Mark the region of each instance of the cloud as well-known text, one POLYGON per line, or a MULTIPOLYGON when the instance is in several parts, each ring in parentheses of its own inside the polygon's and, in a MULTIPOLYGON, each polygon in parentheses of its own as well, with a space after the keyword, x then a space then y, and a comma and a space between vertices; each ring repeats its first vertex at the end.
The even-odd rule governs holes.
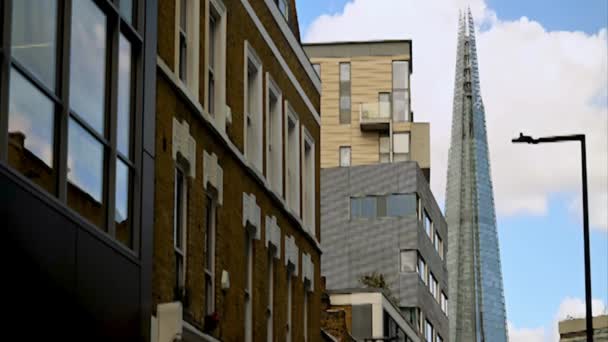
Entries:
POLYGON ((532 145, 513 145, 510 140, 521 132, 537 136, 582 133, 587 134, 587 151, 591 226, 608 232, 608 198, 605 194, 608 188, 608 71, 607 32, 605 28, 592 35, 581 32, 546 31, 541 24, 524 17, 514 21, 504 21, 482 0, 465 1, 455 0, 416 1, 412 0, 355 0, 346 4, 343 11, 332 15, 322 15, 312 22, 303 39, 308 42, 348 40, 397 39, 413 39, 412 107, 417 121, 431 122, 431 137, 432 189, 439 203, 444 202, 452 107, 458 10, 469 4, 478 25, 477 39, 482 97, 485 105, 497 215, 547 214, 548 198, 553 194, 565 194, 570 201, 580 198, 580 147, 575 143, 532 145))
MULTIPOLYGON (((519 328, 510 322, 507 323, 509 338, 509 342, 552 342, 559 341, 558 322, 568 319, 585 318, 585 302, 579 298, 566 297, 560 304, 552 322, 549 327, 523 328, 519 328)), ((605 303, 598 299, 592 299, 592 310, 593 316, 607 314, 605 303)))
POLYGON ((524 328, 517 328, 510 322, 507 323, 509 342, 545 342, 545 329, 542 327, 532 329, 524 328))

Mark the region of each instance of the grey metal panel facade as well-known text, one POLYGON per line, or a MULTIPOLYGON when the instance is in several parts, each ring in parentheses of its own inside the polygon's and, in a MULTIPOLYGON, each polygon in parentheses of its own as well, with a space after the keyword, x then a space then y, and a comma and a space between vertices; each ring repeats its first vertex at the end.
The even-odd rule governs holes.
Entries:
POLYGON ((465 15, 460 17, 459 25, 451 143, 449 155, 446 208, 446 218, 449 228, 449 239, 448 264, 450 283, 450 312, 454 317, 450 322, 450 339, 454 342, 484 341, 507 342, 505 308, 492 185, 490 169, 484 107, 481 99, 473 19, 470 11, 465 15))
POLYGON ((448 319, 416 272, 400 273, 400 250, 405 249, 416 250, 422 255, 431 271, 437 279, 440 287, 449 297, 446 263, 440 257, 415 214, 404 217, 385 217, 373 219, 350 219, 350 198, 369 195, 408 194, 418 194, 438 233, 443 238, 446 251, 448 244, 447 225, 424 177, 416 162, 402 162, 403 163, 367 165, 344 168, 330 168, 321 170, 321 239, 324 252, 321 267, 328 289, 354 288, 360 287, 359 276, 376 271, 383 274, 400 307, 420 307, 445 341, 448 341, 448 319))

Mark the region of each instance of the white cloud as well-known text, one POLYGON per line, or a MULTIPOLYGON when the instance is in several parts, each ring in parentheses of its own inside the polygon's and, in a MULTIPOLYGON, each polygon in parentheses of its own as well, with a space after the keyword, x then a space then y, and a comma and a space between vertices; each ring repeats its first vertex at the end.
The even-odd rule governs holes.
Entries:
POLYGON ((524 328, 517 328, 509 321, 507 325, 508 330, 509 342, 545 342, 545 329, 542 327, 532 329, 524 328))
POLYGON ((346 5, 341 13, 320 16, 312 23, 305 35, 305 41, 359 40, 408 38, 413 40, 412 104, 416 120, 431 122, 432 189, 439 203, 443 203, 444 197, 452 108, 457 20, 458 10, 469 4, 478 25, 484 29, 477 36, 482 95, 486 111, 496 206, 499 215, 513 215, 523 213, 546 215, 549 195, 563 193, 573 202, 580 197, 580 149, 576 143, 546 144, 537 146, 515 145, 509 141, 521 131, 534 136, 587 133, 587 148, 591 226, 608 231, 608 195, 608 71, 607 30, 603 29, 592 36, 581 32, 547 31, 538 23, 524 17, 515 21, 504 21, 482 0, 467 1, 455 0, 416 1, 412 0, 354 0, 346 5))
MULTIPOLYGON (((550 326, 546 327, 526 328, 521 328, 517 327, 510 322, 507 323, 509 338, 509 342, 552 342, 559 341, 558 322, 563 320, 581 318, 585 318, 585 301, 578 298, 567 297, 561 302, 550 326)), ((592 299, 592 314, 595 316, 608 313, 605 303, 598 299, 592 299)))

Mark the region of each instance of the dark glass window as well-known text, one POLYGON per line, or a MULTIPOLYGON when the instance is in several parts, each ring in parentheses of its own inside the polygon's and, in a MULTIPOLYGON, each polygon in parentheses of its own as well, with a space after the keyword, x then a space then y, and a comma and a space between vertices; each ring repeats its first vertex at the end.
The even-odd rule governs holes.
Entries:
POLYGON ((13 69, 10 76, 10 91, 8 128, 9 136, 9 163, 15 168, 42 187, 51 193, 55 191, 55 172, 54 163, 55 157, 54 150, 55 136, 54 132, 55 122, 54 103, 16 70, 13 69))
POLYGON ((42 1, 38 0, 20 0, 12 2, 12 23, 11 44, 12 56, 45 85, 51 90, 55 90, 56 70, 57 36, 57 1, 53 0, 42 1))
POLYGON ((374 196, 370 196, 354 198, 351 198, 351 218, 365 218, 388 217, 404 217, 404 216, 416 214, 416 207, 417 198, 415 194, 394 194, 396 195, 374 196))
POLYGON ((133 208, 137 208, 139 185, 134 182, 139 166, 135 148, 142 148, 135 141, 138 113, 141 109, 137 88, 142 85, 138 66, 143 62, 140 56, 143 43, 140 36, 129 23, 137 21, 136 0, 80 0, 76 1, 38 0, 12 1, 11 22, 9 37, 10 49, 0 50, 1 58, 10 62, 2 65, 2 74, 7 75, 8 84, 1 84, 8 94, 0 104, 9 115, 0 115, 0 137, 9 144, 0 148, 0 159, 33 183, 66 204, 83 218, 130 248, 136 248, 133 230, 133 208), (63 15, 64 9, 72 15, 63 15))

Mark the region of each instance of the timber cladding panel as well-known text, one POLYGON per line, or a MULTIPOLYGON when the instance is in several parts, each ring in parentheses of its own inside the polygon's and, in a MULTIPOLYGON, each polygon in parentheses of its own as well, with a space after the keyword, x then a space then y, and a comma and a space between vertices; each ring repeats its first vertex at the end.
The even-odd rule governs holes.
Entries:
MULTIPOLYGON (((227 146, 170 79, 159 68, 157 82, 155 215, 153 281, 153 302, 155 310, 157 304, 173 301, 173 290, 175 275, 173 243, 173 203, 175 162, 172 157, 172 121, 174 117, 190 124, 190 134, 196 141, 196 178, 189 178, 186 279, 188 294, 184 318, 199 329, 203 326, 204 280, 204 232, 207 201, 203 183, 203 151, 216 154, 224 173, 224 204, 217 209, 215 281, 215 307, 220 316, 220 324, 212 334, 224 341, 244 341, 245 231, 242 225, 242 196, 243 192, 254 194, 264 222, 266 214, 276 216, 281 232, 282 245, 280 259, 275 261, 274 322, 274 341, 283 341, 287 322, 287 273, 285 265, 285 235, 294 236, 300 252, 297 278, 293 278, 293 301, 292 322, 294 341, 303 341, 303 311, 304 289, 302 278, 302 252, 311 255, 315 268, 315 291, 309 295, 308 337, 315 342, 320 333, 320 252, 276 199, 227 146), (230 273, 230 289, 223 293, 220 282, 222 269, 230 273)), ((315 140, 315 191, 316 195, 315 212, 320 213, 320 128, 305 102, 275 56, 240 0, 224 0, 227 11, 226 101, 232 112, 232 125, 228 126, 227 135, 241 153, 244 149, 243 97, 244 93, 244 57, 245 41, 249 42, 262 62, 263 74, 263 98, 266 99, 266 72, 270 74, 299 117, 300 122, 315 140)), ((265 229, 261 223, 261 239, 253 241, 253 323, 254 341, 266 341, 266 311, 268 280, 267 260, 268 250, 264 245, 265 229)), ((249 2, 317 112, 320 112, 320 96, 262 0, 249 2)), ((175 0, 159 1, 158 55, 172 71, 174 66, 175 0)), ((316 218, 316 236, 320 237, 320 222, 318 214, 316 218)), ((204 49, 204 31, 201 27, 201 49, 204 49)), ((201 17, 207 3, 201 0, 201 17)), ((201 71, 206 70, 201 52, 201 71)), ((200 89, 203 95, 205 86, 201 80, 200 89)), ((263 105, 266 112, 266 100, 263 105)))
POLYGON ((322 93, 321 107, 322 117, 322 138, 323 144, 321 152, 321 168, 335 167, 339 165, 339 146, 351 146, 352 152, 352 165, 359 165, 374 164, 379 162, 379 134, 375 132, 365 132, 360 129, 360 104, 365 103, 377 103, 379 92, 392 92, 392 62, 396 60, 410 60, 409 55, 397 55, 393 56, 359 56, 344 58, 311 58, 312 63, 317 63, 321 65, 322 93), (339 124, 339 64, 343 62, 351 63, 351 124, 339 124))

